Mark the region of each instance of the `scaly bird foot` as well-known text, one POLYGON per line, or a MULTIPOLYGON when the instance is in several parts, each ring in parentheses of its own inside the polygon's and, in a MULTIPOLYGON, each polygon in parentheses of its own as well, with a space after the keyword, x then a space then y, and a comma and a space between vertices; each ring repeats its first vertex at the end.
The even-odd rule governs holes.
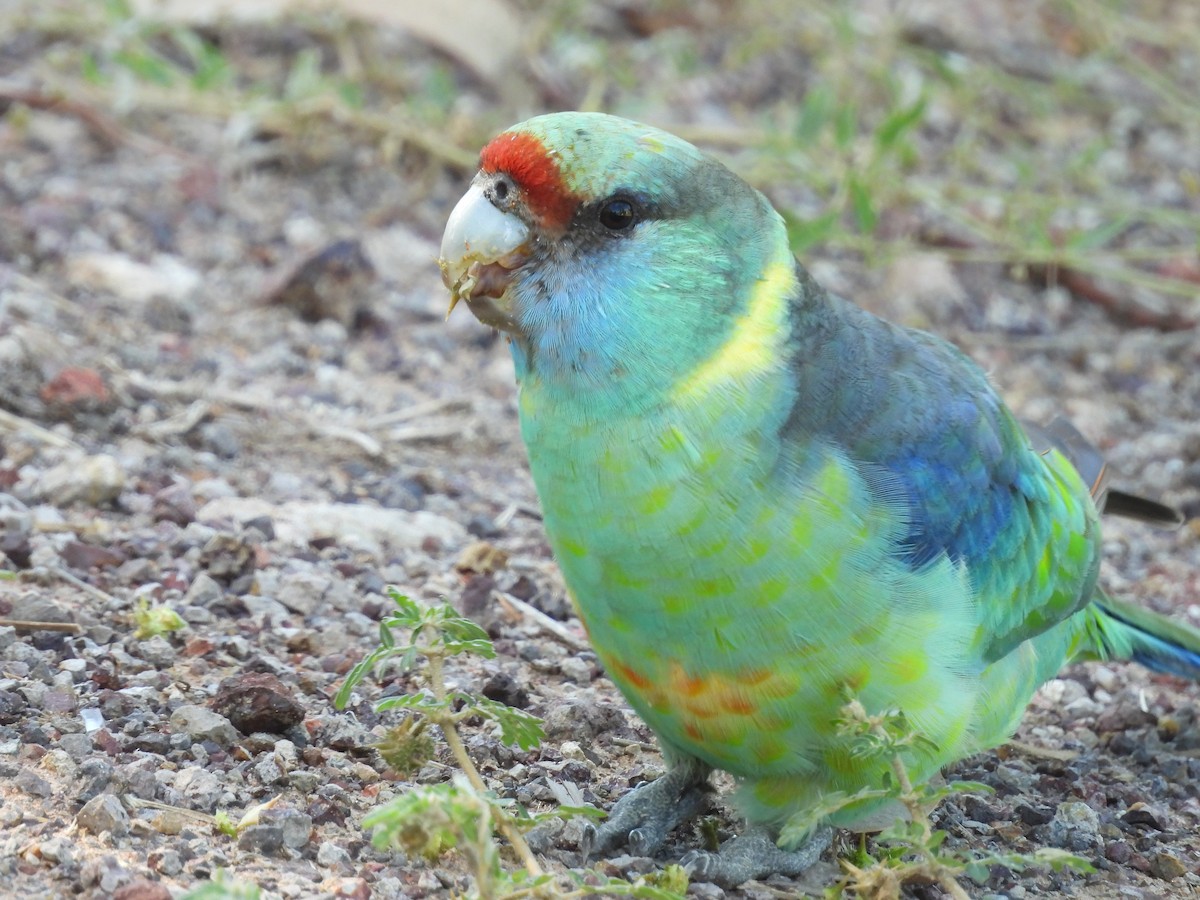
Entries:
POLYGON ((707 781, 709 769, 683 764, 671 770, 665 775, 628 793, 616 803, 604 824, 598 828, 590 824, 586 825, 581 845, 585 861, 593 856, 607 854, 624 845, 635 856, 652 856, 660 849, 673 829, 705 811, 711 802, 714 791, 707 781))
POLYGON ((774 874, 793 876, 801 874, 815 863, 831 842, 832 829, 824 826, 797 850, 781 850, 765 829, 755 828, 724 843, 718 852, 690 851, 680 861, 693 881, 712 882, 724 887, 734 887, 752 879, 761 878, 774 874))

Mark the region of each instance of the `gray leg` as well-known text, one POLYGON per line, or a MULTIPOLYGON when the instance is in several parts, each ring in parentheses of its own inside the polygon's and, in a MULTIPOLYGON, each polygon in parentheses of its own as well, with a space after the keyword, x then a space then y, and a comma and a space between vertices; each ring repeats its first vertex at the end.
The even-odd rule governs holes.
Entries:
POLYGON ((790 876, 799 875, 813 865, 831 842, 832 830, 828 827, 822 827, 804 844, 796 850, 789 851, 780 849, 765 829, 755 828, 724 843, 718 852, 691 851, 680 860, 692 880, 711 882, 727 887, 734 887, 746 881, 775 874, 790 876))
POLYGON ((660 849, 673 829, 703 812, 711 802, 713 791, 707 780, 710 770, 698 763, 690 762, 675 767, 662 777, 628 793, 615 804, 607 820, 598 829, 590 823, 586 826, 581 844, 585 860, 595 855, 605 855, 625 844, 634 856, 652 856, 660 849))

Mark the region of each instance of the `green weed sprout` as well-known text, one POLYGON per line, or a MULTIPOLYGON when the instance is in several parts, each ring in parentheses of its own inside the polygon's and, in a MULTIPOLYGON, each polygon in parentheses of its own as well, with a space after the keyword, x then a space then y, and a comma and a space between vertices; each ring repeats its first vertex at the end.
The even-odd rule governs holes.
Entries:
POLYGON ((863 849, 854 860, 839 860, 846 875, 826 893, 834 898, 851 894, 872 900, 898 900, 904 884, 936 884, 955 900, 970 900, 958 879, 962 875, 980 883, 987 880, 990 865, 999 865, 1019 871, 1029 866, 1047 866, 1056 871, 1071 868, 1085 873, 1095 871, 1085 859, 1055 848, 1040 848, 1032 853, 977 853, 945 849, 946 832, 934 829, 928 814, 944 797, 959 793, 991 793, 991 787, 977 782, 957 781, 940 786, 913 784, 904 761, 905 754, 933 748, 928 739, 916 732, 901 711, 891 710, 871 716, 857 699, 850 699, 842 708, 838 731, 850 740, 851 752, 858 757, 886 759, 891 767, 880 788, 870 788, 851 794, 830 794, 819 807, 795 817, 786 824, 781 838, 800 838, 833 813, 859 803, 888 800, 898 802, 906 811, 909 821, 899 820, 875 837, 875 856, 863 849))
POLYGON ((380 645, 352 669, 335 698, 335 706, 344 709, 354 688, 372 673, 379 674, 392 667, 414 672, 427 687, 419 693, 387 698, 376 703, 377 710, 401 709, 410 714, 376 746, 386 761, 399 771, 415 771, 433 756, 436 749, 427 726, 437 725, 461 771, 445 783, 416 788, 377 808, 364 819, 364 826, 373 829, 373 843, 378 847, 399 847, 410 855, 432 860, 456 848, 472 866, 477 895, 484 898, 626 896, 660 900, 679 900, 688 881, 680 866, 669 866, 660 874, 643 877, 632 883, 619 879, 603 879, 592 873, 565 873, 573 888, 565 892, 559 888, 559 876, 545 872, 522 833, 550 816, 577 814, 598 815, 598 809, 561 807, 547 814, 532 814, 489 790, 465 748, 458 729, 467 719, 480 718, 496 724, 502 742, 530 751, 545 737, 539 718, 495 701, 447 689, 444 674, 448 658, 469 653, 492 659, 496 654, 484 630, 446 604, 425 607, 389 588, 396 610, 380 623, 380 645), (494 836, 499 832, 508 842, 522 866, 515 872, 505 871, 494 836), (397 631, 407 636, 398 641, 397 631))
POLYGON ((137 599, 133 612, 133 618, 135 626, 134 637, 139 640, 168 634, 186 627, 186 621, 173 609, 168 606, 152 603, 144 597, 137 599))

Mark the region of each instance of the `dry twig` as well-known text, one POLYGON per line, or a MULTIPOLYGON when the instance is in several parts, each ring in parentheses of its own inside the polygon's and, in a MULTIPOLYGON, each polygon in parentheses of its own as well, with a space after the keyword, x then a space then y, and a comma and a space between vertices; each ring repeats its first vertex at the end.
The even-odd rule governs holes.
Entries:
POLYGON ((590 649, 586 641, 574 633, 566 626, 529 604, 510 594, 500 592, 499 597, 501 601, 526 618, 531 620, 545 630, 551 633, 573 649, 581 651, 590 649))
POLYGON ((77 634, 82 633, 83 629, 78 623, 68 622, 56 622, 0 618, 0 627, 11 627, 19 631, 47 631, 71 633, 77 634))

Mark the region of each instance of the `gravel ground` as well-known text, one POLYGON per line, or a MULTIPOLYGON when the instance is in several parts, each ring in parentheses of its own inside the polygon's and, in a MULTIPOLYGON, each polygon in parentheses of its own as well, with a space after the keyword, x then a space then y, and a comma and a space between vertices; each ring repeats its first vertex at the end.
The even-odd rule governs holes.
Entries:
MULTIPOLYGON (((0 276, 0 576, 0 618, 64 624, 61 630, 0 627, 0 883, 26 897, 177 897, 225 867, 269 897, 440 897, 469 889, 464 867, 451 856, 432 866, 372 848, 360 822, 369 809, 409 788, 370 748, 384 726, 365 687, 343 713, 331 701, 347 670, 374 646, 387 584, 423 600, 447 599, 486 625, 498 656, 452 668, 453 682, 545 717, 549 739, 528 754, 501 746, 487 731, 471 731, 468 744, 492 787, 535 808, 550 808, 566 783, 601 807, 663 770, 649 732, 625 706, 582 640, 545 539, 516 426, 511 366, 503 342, 460 311, 444 323, 446 297, 433 262, 442 223, 470 173, 411 147, 392 161, 352 141, 334 141, 316 156, 293 138, 241 134, 229 117, 116 103, 101 111, 122 129, 115 139, 78 111, 0 104, 0 276), (134 610, 147 602, 177 611, 185 626, 165 636, 137 637, 134 610), (236 840, 214 834, 206 816, 224 809, 234 818, 270 798, 278 802, 236 840), (506 598, 514 597, 561 621, 560 634, 506 598)), ((819 279, 879 313, 926 325, 956 341, 985 365, 1021 415, 1044 420, 1063 410, 1105 449, 1123 485, 1181 506, 1192 519, 1175 533, 1112 522, 1103 579, 1110 590, 1200 624, 1200 340, 1194 331, 1131 325, 1074 290, 1015 279, 1003 264, 957 264, 935 251, 895 254, 876 266, 838 252, 809 260, 819 279)), ((1064 846, 1095 862, 1094 876, 996 868, 976 896, 1138 898, 1200 896, 1200 734, 1193 685, 1122 664, 1072 666, 1035 697, 1014 744, 957 764, 952 776, 989 783, 996 793, 945 802, 935 817, 953 847, 1015 851, 1064 846)), ((775 57, 726 80, 698 75, 662 102, 657 121, 729 124, 784 65, 775 57)), ((1125 191, 1154 193, 1161 172, 1196 171, 1196 130, 1145 133, 1121 145, 1125 191)), ((86 39, 37 30, 0 37, 2 86, 34 88, 86 39)), ((732 891, 695 884, 696 897, 782 897, 831 883, 838 871, 830 856, 799 883, 781 879, 732 891)), ((588 35, 656 41, 654 24, 604 5, 588 35)), ((576 823, 543 832, 535 847, 551 869, 578 865, 576 823)), ((284 29, 241 36, 268 68, 308 39, 284 29)), ((417 73, 448 64, 416 39, 391 34, 389 48, 417 73)), ((578 102, 568 47, 555 43, 540 75, 578 102)), ((458 107, 522 115, 463 74, 458 107)), ((657 863, 625 857, 601 865, 613 874, 643 872, 657 863)), ((987 35, 997 53, 1026 46, 1000 30, 987 35)), ((415 780, 442 781, 445 767, 429 764, 415 780)), ((1190 309, 1179 297, 1155 301, 1182 316, 1190 309)), ((1145 239, 1166 248, 1179 237, 1167 231, 1145 239)), ((697 845, 690 832, 670 852, 697 845)))

